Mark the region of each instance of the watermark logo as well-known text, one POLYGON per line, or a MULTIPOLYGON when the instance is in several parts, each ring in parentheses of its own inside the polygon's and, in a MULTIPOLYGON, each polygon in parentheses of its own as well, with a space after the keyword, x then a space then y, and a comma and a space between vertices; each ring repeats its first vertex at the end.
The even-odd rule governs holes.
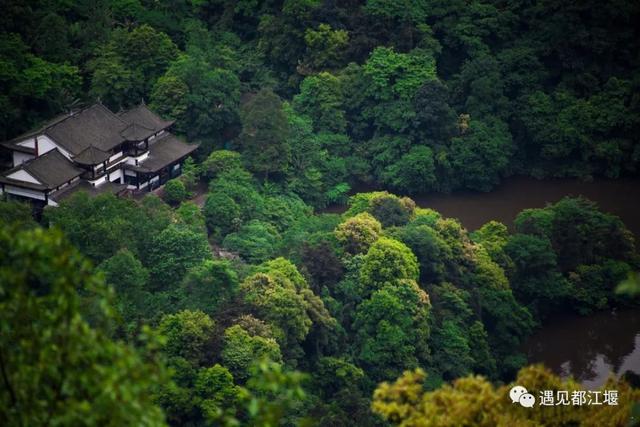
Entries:
POLYGON ((532 394, 528 393, 527 389, 522 386, 517 385, 512 387, 509 393, 512 403, 518 403, 524 407, 531 408, 535 405, 536 399, 532 394))
MULTIPOLYGON (((593 391, 577 390, 578 391, 557 390, 543 390, 539 392, 539 406, 594 406, 603 405, 614 406, 618 405, 618 390, 593 391)), ((528 408, 534 407, 536 403, 536 397, 532 394, 523 386, 517 385, 510 389, 509 394, 512 403, 518 403, 522 406, 528 408)))

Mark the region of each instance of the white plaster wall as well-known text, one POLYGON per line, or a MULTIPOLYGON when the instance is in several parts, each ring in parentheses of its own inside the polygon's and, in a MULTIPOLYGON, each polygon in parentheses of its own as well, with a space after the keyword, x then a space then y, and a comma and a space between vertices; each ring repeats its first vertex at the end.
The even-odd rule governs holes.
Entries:
POLYGON ((17 145, 18 145, 30 148, 35 148, 35 137, 31 137, 31 138, 18 142, 17 145))
POLYGON ((39 191, 21 188, 16 187, 5 184, 5 193, 13 194, 25 197, 41 200, 45 200, 44 193, 39 191))
POLYGON ((109 158, 108 162, 111 162, 121 157, 122 157, 123 153, 124 152, 120 151, 109 158))
POLYGON ((41 182, 39 181, 34 177, 26 171, 22 169, 19 170, 8 175, 6 176, 9 178, 21 181, 23 181, 36 184, 41 184, 41 182))
POLYGON ((106 181, 106 175, 104 175, 104 176, 93 181, 87 181, 91 184, 95 184, 93 185, 98 186, 100 185, 106 181))
POLYGON ((13 166, 17 166, 25 162, 34 158, 36 156, 29 154, 16 151, 13 151, 13 166))
POLYGON ((119 169, 112 172, 110 172, 108 181, 111 182, 112 182, 116 179, 118 179, 121 184, 123 179, 124 179, 122 171, 122 169, 119 169))
POLYGON ((70 153, 59 145, 55 143, 52 139, 45 135, 39 135, 38 138, 38 155, 41 155, 47 152, 57 148, 64 156, 70 159, 72 157, 70 153))

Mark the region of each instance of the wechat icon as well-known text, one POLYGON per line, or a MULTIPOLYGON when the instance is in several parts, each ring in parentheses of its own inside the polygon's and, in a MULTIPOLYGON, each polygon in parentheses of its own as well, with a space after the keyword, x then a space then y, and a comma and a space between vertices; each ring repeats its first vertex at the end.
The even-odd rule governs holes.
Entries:
POLYGON ((532 394, 528 393, 527 388, 517 385, 510 389, 509 396, 513 403, 519 403, 522 407, 532 408, 535 404, 535 398, 532 394))

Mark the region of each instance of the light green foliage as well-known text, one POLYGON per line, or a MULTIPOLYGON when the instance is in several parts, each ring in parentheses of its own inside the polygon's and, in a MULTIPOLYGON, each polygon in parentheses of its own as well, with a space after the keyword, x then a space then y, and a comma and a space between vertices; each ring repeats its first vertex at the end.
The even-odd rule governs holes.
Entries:
POLYGON ((366 367, 373 380, 391 379, 408 366, 417 367, 428 358, 427 339, 429 335, 428 317, 429 299, 426 293, 418 288, 414 281, 398 278, 394 282, 390 282, 374 292, 369 299, 362 302, 357 308, 353 327, 356 332, 357 357, 361 364, 366 367))
POLYGON ((186 199, 187 195, 187 191, 185 185, 181 180, 177 179, 172 179, 167 182, 164 187, 164 191, 163 195, 166 202, 172 205, 176 205, 180 203, 186 199))
MULTIPOLYGON (((83 289, 95 295, 99 302, 102 321, 108 321, 112 314, 105 296, 102 280, 93 274, 90 264, 73 248, 68 244, 59 231, 39 229, 20 231, 2 226, 0 230, 0 241, 3 247, 12 249, 0 254, 0 346, 3 385, 0 389, 0 417, 6 425, 40 425, 48 423, 98 426, 112 423, 155 426, 164 424, 163 412, 154 403, 152 389, 167 382, 165 372, 151 351, 145 358, 132 346, 111 340, 103 330, 92 328, 81 314, 81 302, 77 289, 83 289)), ((152 335, 142 336, 152 350, 156 343, 152 335)))
POLYGON ((276 228, 270 224, 259 220, 252 220, 241 226, 238 231, 228 234, 223 240, 222 245, 229 250, 238 253, 242 258, 251 263, 259 263, 269 258, 273 253, 280 236, 276 228))
POLYGON ((505 398, 513 386, 521 385, 530 390, 567 390, 569 394, 582 389, 573 379, 562 380, 540 364, 521 369, 513 382, 500 386, 495 386, 481 376, 469 376, 461 378, 434 391, 426 391, 423 387, 426 375, 422 369, 407 371, 393 384, 385 383, 380 384, 374 393, 372 410, 394 425, 410 427, 427 426, 470 425, 485 427, 500 425, 519 425, 523 426, 546 425, 566 425, 595 426, 604 424, 619 425, 626 425, 638 391, 622 380, 612 380, 603 386, 603 389, 627 390, 628 395, 616 405, 610 406, 605 411, 602 407, 586 406, 577 409, 570 406, 561 406, 552 411, 538 411, 534 413, 512 403, 510 399, 505 398))
POLYGON ((316 29, 308 28, 305 30, 304 39, 307 47, 306 62, 312 69, 322 69, 333 68, 339 65, 343 62, 344 53, 349 42, 348 32, 344 30, 334 30, 329 24, 320 24, 316 29))
POLYGON ((389 48, 379 47, 374 50, 362 69, 363 78, 366 79, 366 91, 362 114, 365 119, 372 121, 377 129, 394 132, 401 132, 407 128, 415 113, 411 107, 411 101, 417 90, 427 81, 435 79, 435 63, 434 58, 420 52, 408 53, 399 53, 389 48))
POLYGON ((337 239, 343 246, 345 250, 353 254, 367 252, 369 248, 379 237, 382 231, 382 226, 373 216, 366 212, 364 212, 347 219, 336 228, 335 233, 337 239))
POLYGON ((204 214, 198 205, 192 202, 182 202, 175 211, 176 217, 179 223, 183 225, 196 233, 206 235, 207 230, 206 227, 204 214))
POLYGON ((195 393, 201 400, 198 404, 202 408, 205 418, 211 421, 221 420, 235 415, 235 405, 238 401, 240 397, 240 389, 234 384, 233 377, 228 369, 216 363, 214 366, 199 371, 194 385, 195 393))
POLYGON ((211 180, 219 176, 221 173, 242 167, 241 155, 237 152, 228 150, 215 150, 201 163, 201 172, 205 179, 211 180))
POLYGON ((366 288, 368 292, 372 292, 382 287, 386 284, 395 282, 399 280, 417 280, 419 275, 419 269, 417 259, 408 247, 399 241, 383 237, 373 243, 364 257, 360 275, 360 280, 366 288))
POLYGON ((346 128, 345 114, 343 110, 343 96, 339 79, 333 75, 327 72, 322 72, 318 74, 306 77, 301 84, 300 93, 293 98, 293 105, 296 111, 302 114, 309 116, 313 122, 314 130, 342 133, 346 128))
POLYGON ((164 346, 164 350, 167 355, 172 358, 181 358, 186 360, 193 365, 198 365, 208 357, 207 349, 210 344, 213 337, 215 323, 208 315, 201 311, 196 311, 184 310, 174 314, 165 315, 161 320, 159 327, 159 331, 166 339, 164 346))
POLYGON ((264 273, 258 273, 246 279, 241 286, 247 303, 256 308, 258 315, 266 320, 274 329, 275 338, 285 352, 285 358, 290 359, 300 357, 301 350, 298 345, 307 335, 312 325, 312 321, 307 312, 307 304, 302 295, 298 293, 293 283, 286 279, 277 280, 264 273))
POLYGON ((191 309, 197 309, 213 315, 222 305, 231 302, 238 289, 238 279, 237 274, 232 268, 228 261, 220 260, 206 260, 190 269, 185 276, 181 284, 181 296, 183 299, 182 304, 191 309))
POLYGON ((246 381, 250 374, 250 367, 254 361, 258 361, 266 359, 275 362, 282 362, 282 357, 280 349, 277 343, 273 338, 265 337, 258 335, 252 335, 238 324, 226 329, 224 333, 224 345, 221 355, 222 361, 227 368, 232 372, 236 380, 242 382, 246 381))
POLYGON ((190 268, 211 257, 211 251, 206 236, 197 233, 187 228, 171 225, 165 229, 153 239, 154 244, 148 256, 148 260, 150 267, 150 282, 153 289, 160 290, 175 286, 180 283, 184 275, 190 268))
POLYGON ((274 334, 286 358, 292 361, 299 357, 301 350, 298 346, 311 330, 312 326, 320 332, 335 329, 335 322, 324 306, 323 301, 312 292, 303 276, 291 262, 283 258, 278 258, 263 264, 257 269, 257 273, 246 279, 241 286, 244 293, 246 302, 257 309, 259 315, 274 327, 274 334))

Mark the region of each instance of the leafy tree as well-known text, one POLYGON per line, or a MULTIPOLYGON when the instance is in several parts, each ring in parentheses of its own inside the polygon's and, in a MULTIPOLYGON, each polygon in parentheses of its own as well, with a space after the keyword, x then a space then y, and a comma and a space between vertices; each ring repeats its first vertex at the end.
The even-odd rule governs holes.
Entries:
POLYGON ((215 150, 203 161, 201 166, 202 174, 205 178, 210 180, 215 178, 223 172, 242 167, 241 154, 236 152, 227 150, 215 150))
POLYGON ((228 234, 222 243, 224 247, 234 252, 236 252, 250 263, 258 263, 267 259, 273 254, 275 247, 280 236, 275 227, 268 223, 257 220, 253 220, 240 227, 239 231, 228 234))
POLYGON ((300 93, 293 98, 293 106, 297 112, 308 116, 312 119, 314 130, 338 133, 343 133, 346 128, 346 124, 345 113, 343 109, 343 96, 339 79, 333 75, 327 72, 322 72, 318 74, 306 77, 302 82, 300 86, 300 93))
POLYGON ((240 208, 232 198, 226 194, 221 192, 215 192, 208 195, 203 209, 206 220, 207 227, 211 234, 217 237, 225 235, 232 230, 240 222, 241 214, 240 208))
POLYGON ((398 231, 396 238, 408 246, 418 259, 420 271, 420 281, 423 283, 438 283, 444 279, 446 271, 445 260, 450 259, 452 256, 450 249, 440 235, 431 226, 411 223, 398 231))
POLYGON ((393 284, 389 283, 374 291, 370 299, 363 301, 357 309, 353 326, 356 336, 357 357, 361 364, 366 367, 370 377, 376 381, 394 377, 408 366, 416 367, 427 360, 429 351, 426 342, 429 335, 428 316, 429 298, 412 280, 397 279, 393 284))
POLYGON ((608 407, 607 411, 591 406, 587 406, 578 409, 566 406, 557 408, 553 411, 538 411, 534 414, 519 405, 513 405, 510 399, 505 398, 512 386, 521 385, 530 390, 566 390, 570 393, 582 388, 572 380, 563 381, 544 367, 534 365, 521 370, 516 378, 512 383, 496 387, 482 377, 472 376, 461 378, 434 391, 425 391, 423 385, 426 375, 421 369, 406 372, 393 384, 383 383, 374 391, 373 411, 394 425, 413 426, 424 425, 424 420, 429 419, 429 425, 438 426, 453 424, 459 425, 472 424, 482 426, 488 426, 505 424, 558 425, 570 423, 585 426, 595 426, 601 423, 613 423, 626 424, 637 392, 623 381, 619 380, 608 383, 602 388, 625 389, 631 394, 617 405, 608 407))
POLYGON ((143 97, 148 97, 155 82, 168 67, 171 61, 175 59, 178 53, 178 49, 168 36, 148 25, 142 25, 132 30, 120 29, 113 32, 108 43, 100 49, 100 55, 90 64, 90 68, 93 72, 91 82, 91 91, 94 96, 100 98, 113 109, 130 105, 140 101, 143 97))
POLYGON ((507 170, 509 163, 509 158, 512 152, 512 142, 511 137, 505 124, 501 122, 488 123, 472 120, 469 129, 462 135, 452 139, 450 155, 452 167, 460 185, 482 191, 487 191, 500 182, 500 178, 507 170))
POLYGON ((379 220, 384 227, 405 225, 410 220, 414 212, 415 204, 410 198, 399 198, 396 196, 388 194, 383 194, 373 198, 372 197, 368 211, 376 218, 379 220))
POLYGON ((206 236, 194 232, 188 229, 171 225, 164 230, 154 238, 154 246, 149 254, 148 261, 150 268, 150 282, 153 289, 162 290, 179 284, 187 271, 192 267, 197 265, 204 260, 211 258, 211 251, 206 236))
POLYGON ((188 139, 203 139, 222 134, 227 127, 234 125, 238 122, 238 112, 240 92, 240 83, 238 77, 231 71, 210 65, 201 54, 181 54, 177 60, 173 62, 164 75, 158 79, 151 94, 151 107, 161 115, 175 119, 177 129, 186 135, 188 139))
MULTIPOLYGON (((164 413, 154 404, 153 389, 167 382, 166 373, 151 351, 145 357, 130 345, 111 340, 103 330, 91 327, 81 313, 81 301, 77 289, 84 289, 95 294, 104 310, 101 314, 102 320, 107 321, 111 318, 101 279, 93 274, 88 262, 68 244, 59 231, 40 229, 21 231, 3 226, 0 230, 0 240, 4 248, 12 248, 0 254, 0 313, 2 329, 0 340, 3 386, 0 392, 0 418, 8 425, 37 425, 50 422, 64 424, 102 425, 112 423, 148 425, 164 425, 164 413)), ((155 344, 153 337, 147 334, 146 338, 151 350, 155 344)))
POLYGON ((347 31, 340 29, 334 30, 329 24, 320 24, 316 29, 308 28, 305 30, 304 39, 307 47, 306 60, 306 64, 313 69, 321 69, 334 68, 342 63, 343 59, 349 40, 347 31))
POLYGON ((172 358, 181 358, 196 366, 204 362, 209 357, 208 352, 208 348, 211 344, 213 337, 215 323, 208 315, 201 311, 184 310, 177 313, 163 316, 159 326, 159 330, 166 339, 164 346, 164 350, 167 355, 172 358))
POLYGON ((275 362, 281 362, 282 358, 280 348, 277 343, 273 338, 256 335, 252 335, 238 324, 226 329, 224 335, 224 346, 221 355, 223 363, 233 374, 236 380, 242 382, 246 381, 249 377, 251 372, 250 367, 254 361, 267 360, 275 362))
POLYGON ((0 62, 2 69, 0 76, 0 117, 2 128, 0 139, 4 140, 9 138, 33 125, 35 121, 46 119, 71 104, 80 89, 81 81, 78 67, 67 64, 50 62, 31 53, 29 49, 19 34, 3 32, 0 36, 0 62))
POLYGON ((232 268, 228 261, 218 260, 206 260, 201 264, 195 266, 187 272, 181 284, 183 302, 184 306, 194 310, 196 309, 211 314, 215 313, 218 309, 226 303, 231 302, 238 290, 239 281, 236 273, 232 268))
POLYGON ((382 174, 382 181, 397 190, 411 194, 418 193, 424 193, 432 190, 436 181, 434 160, 432 150, 428 147, 420 146, 416 146, 403 156, 386 171, 382 174))
POLYGON ((286 141, 289 132, 287 120, 282 108, 282 100, 272 91, 264 89, 255 94, 249 102, 243 106, 242 113, 243 130, 238 139, 238 143, 243 153, 247 167, 251 170, 263 175, 267 180, 270 174, 276 174, 284 172, 291 154, 289 146, 286 141))
POLYGON ((399 280, 410 280, 414 281, 418 279, 419 271, 418 263, 416 257, 407 246, 400 242, 389 238, 382 237, 373 243, 364 257, 360 273, 360 280, 366 288, 367 293, 373 292, 388 283, 393 283, 399 280))
POLYGON ((383 131, 401 132, 407 129, 415 114, 411 104, 416 91, 427 82, 435 78, 435 62, 433 57, 420 52, 413 52, 408 54, 395 52, 392 48, 379 47, 374 50, 362 69, 363 78, 366 82, 365 97, 362 108, 363 119, 372 121, 375 129, 383 131))
POLYGON ((98 271, 103 272, 107 284, 113 286, 116 293, 116 306, 122 314, 125 320, 129 322, 146 313, 145 300, 148 296, 147 288, 149 277, 149 272, 135 256, 132 252, 127 249, 122 249, 113 256, 102 262, 98 267, 98 271))
POLYGON ((207 230, 206 227, 205 218, 200 207, 195 202, 182 202, 175 211, 176 218, 178 222, 196 233, 206 235, 207 230))
POLYGON ((335 231, 336 237, 348 252, 355 254, 360 253, 367 252, 369 248, 379 237, 382 231, 382 226, 373 216, 366 212, 363 212, 353 217, 349 218, 338 226, 335 231))
POLYGON ((6 225, 12 225, 17 228, 26 229, 36 227, 37 225, 32 215, 32 207, 28 204, 15 201, 4 200, 0 200, 0 222, 6 225))
POLYGON ((172 179, 167 182, 164 187, 164 198, 166 202, 172 205, 176 205, 180 203, 185 200, 187 196, 187 192, 186 188, 184 184, 181 180, 177 179, 172 179))

